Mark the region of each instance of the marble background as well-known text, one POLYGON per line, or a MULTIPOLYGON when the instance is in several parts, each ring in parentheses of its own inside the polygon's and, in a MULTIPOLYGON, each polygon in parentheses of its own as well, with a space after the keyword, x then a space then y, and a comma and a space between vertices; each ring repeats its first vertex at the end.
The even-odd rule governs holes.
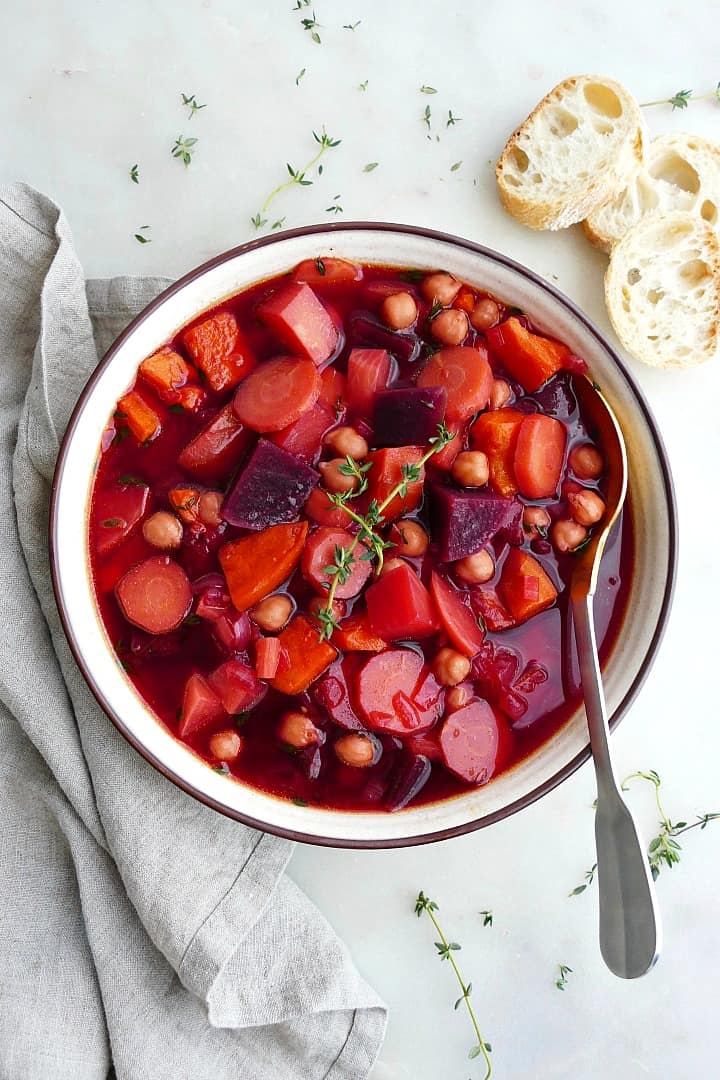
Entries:
MULTIPOLYGON (((685 89, 711 90, 719 79, 717 3, 605 2, 483 2, 316 0, 321 45, 303 30, 292 0, 174 0, 67 0, 3 0, 0 48, 0 179, 24 179, 58 199, 67 212, 88 277, 125 273, 179 275, 203 260, 254 235, 250 219, 271 189, 313 154, 312 131, 323 126, 343 143, 326 156, 323 177, 311 187, 291 190, 272 205, 287 227, 325 220, 337 195, 345 218, 419 223, 464 235, 510 254, 557 284, 610 334, 601 292, 605 258, 588 247, 578 227, 555 235, 529 232, 504 215, 497 202, 491 165, 509 133, 548 89, 566 75, 594 70, 621 79, 643 102, 685 89), (169 154, 175 137, 198 137, 194 160, 187 170, 169 154), (188 121, 179 93, 195 93, 208 107, 188 121), (144 224, 152 242, 141 246, 133 236, 144 224), (141 183, 131 184, 128 169, 138 162, 141 183), (432 139, 420 119, 431 106, 432 139), (422 83, 438 88, 433 96, 419 93, 422 83), (462 121, 445 126, 449 109, 462 121)), ((720 822, 685 838, 681 863, 657 882, 665 929, 665 952, 650 977, 625 985, 605 971, 597 947, 597 895, 594 887, 574 899, 567 895, 593 861, 593 771, 587 767, 540 803, 487 831, 432 847, 364 854, 298 847, 289 870, 347 941, 360 968, 391 1006, 388 1034, 373 1080, 430 1080, 483 1075, 466 1057, 472 1034, 465 1014, 451 1009, 457 994, 449 966, 437 963, 430 924, 413 917, 413 900, 420 887, 437 899, 450 936, 462 943, 461 959, 499 1078, 544 1080, 663 1077, 685 1080, 719 1075, 711 1038, 718 1011, 720 822), (554 985, 559 962, 574 969, 563 994, 554 985), (482 927, 481 909, 494 909, 494 926, 482 927)), ((631 365, 659 420, 674 468, 681 518, 681 555, 676 603, 660 656, 639 700, 613 740, 620 773, 655 767, 673 820, 720 808, 716 641, 720 588, 717 568, 720 365, 669 374, 631 365)), ((720 139, 720 105, 698 101, 682 112, 663 107, 646 110, 652 133, 686 129, 720 139)), ((651 788, 640 785, 629 796, 648 834, 657 826, 651 788)))

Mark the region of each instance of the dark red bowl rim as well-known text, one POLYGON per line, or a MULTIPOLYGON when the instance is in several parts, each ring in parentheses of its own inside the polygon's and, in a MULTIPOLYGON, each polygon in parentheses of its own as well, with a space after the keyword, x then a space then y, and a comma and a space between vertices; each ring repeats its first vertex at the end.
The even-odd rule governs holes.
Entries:
POLYGON ((121 717, 113 712, 80 652, 68 619, 58 568, 56 541, 59 490, 69 445, 85 402, 98 379, 123 343, 147 317, 170 296, 211 269, 241 254, 291 238, 366 230, 420 236, 462 248, 488 258, 524 277, 549 294, 577 318, 613 359, 626 382, 650 428, 662 474, 669 517, 669 561, 663 599, 656 627, 646 655, 635 679, 608 722, 612 731, 627 712, 644 682, 655 659, 666 628, 674 594, 677 570, 678 528, 676 499, 667 453, 655 419, 644 396, 624 362, 595 325, 571 300, 537 274, 513 260, 487 247, 448 233, 405 224, 360 221, 306 226, 253 240, 218 255, 187 273, 161 293, 134 318, 109 349, 87 382, 74 409, 60 447, 52 484, 49 532, 49 546, 52 582, 61 622, 74 658, 87 684, 104 712, 130 745, 166 778, 205 805, 252 828, 292 840, 326 847, 369 849, 392 848, 420 845, 462 835, 505 819, 544 796, 575 772, 590 756, 589 745, 552 776, 523 797, 492 813, 460 825, 424 834, 380 840, 357 840, 318 836, 272 825, 225 806, 176 775, 164 762, 149 752, 127 728, 121 717))

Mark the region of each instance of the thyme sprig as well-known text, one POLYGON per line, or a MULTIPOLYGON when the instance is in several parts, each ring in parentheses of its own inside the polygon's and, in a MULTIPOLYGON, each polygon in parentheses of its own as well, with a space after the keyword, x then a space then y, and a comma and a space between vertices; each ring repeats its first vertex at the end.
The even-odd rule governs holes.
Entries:
POLYGON ((129 173, 130 178, 133 183, 138 184, 139 182, 139 173, 138 164, 136 163, 130 168, 129 173))
POLYGON ((483 916, 483 927, 487 927, 493 925, 494 914, 492 910, 485 910, 480 912, 480 915, 483 916))
POLYGON ((181 160, 187 168, 191 163, 197 141, 197 138, 185 138, 180 134, 176 140, 174 145, 171 150, 172 157, 181 160))
POLYGON ((464 981, 453 954, 462 948, 458 943, 449 941, 443 931, 435 914, 438 910, 438 904, 427 897, 421 890, 415 903, 415 913, 419 919, 424 912, 428 915, 440 939, 435 945, 440 960, 449 960, 462 991, 461 995, 456 1001, 454 1007, 456 1011, 462 1003, 464 1003, 471 1021, 477 1041, 468 1053, 469 1059, 474 1059, 482 1054, 485 1060, 486 1070, 484 1080, 488 1080, 492 1072, 492 1065, 489 1055, 492 1047, 484 1040, 470 999, 473 985, 464 981))
MULTIPOLYGON (((322 26, 317 20, 314 10, 313 9, 311 18, 305 18, 301 19, 301 24, 303 28, 310 33, 310 36, 313 42, 317 44, 321 44, 321 39, 317 30, 322 26)), ((298 9, 301 6, 298 4, 294 10, 298 9)), ((306 3, 304 6, 308 6, 306 3)))
POLYGON ((692 90, 688 89, 679 91, 669 98, 655 100, 639 104, 641 108, 653 107, 661 105, 670 104, 673 110, 687 108, 690 101, 713 100, 720 103, 720 80, 714 90, 701 94, 697 94, 692 90))
POLYGON ((574 896, 579 895, 585 891, 588 886, 592 884, 597 870, 597 863, 595 863, 589 870, 584 873, 585 881, 572 889, 568 896, 574 896))
POLYGON ((341 139, 335 139, 328 135, 323 125, 320 135, 315 131, 312 132, 315 142, 319 144, 319 149, 307 164, 300 169, 296 169, 288 162, 286 166, 290 179, 279 185, 271 191, 260 210, 251 220, 252 224, 258 229, 266 225, 268 220, 266 215, 272 202, 281 194, 295 185, 302 187, 312 185, 313 180, 308 178, 308 173, 317 166, 319 176, 322 171, 321 159, 328 150, 335 148, 341 143, 341 139))
POLYGON ((408 494, 408 485, 419 480, 424 466, 431 457, 445 448, 456 435, 450 432, 443 422, 437 428, 438 434, 429 440, 428 448, 417 463, 410 463, 402 466, 401 479, 381 503, 374 499, 370 501, 364 516, 352 509, 349 503, 367 490, 367 474, 373 463, 361 465, 349 455, 337 469, 345 475, 355 477, 358 481, 356 488, 346 492, 328 493, 328 500, 343 511, 360 528, 348 548, 336 549, 334 563, 323 570, 330 578, 326 605, 316 612, 320 627, 320 640, 329 639, 338 625, 334 613, 333 606, 338 586, 345 583, 349 570, 354 564, 354 552, 361 541, 368 550, 359 558, 363 561, 376 562, 376 573, 381 573, 385 550, 393 545, 382 538, 375 530, 383 521, 383 513, 396 497, 403 498, 408 494), (342 557, 338 557, 339 549, 343 552, 342 557))
POLYGON ((555 981, 555 985, 559 990, 564 991, 568 981, 567 979, 567 975, 573 973, 571 968, 569 966, 562 964, 558 964, 559 976, 555 981))
POLYGON ((194 115, 202 109, 206 108, 208 105, 198 103, 195 94, 187 95, 181 92, 182 104, 189 108, 188 119, 192 119, 194 115))

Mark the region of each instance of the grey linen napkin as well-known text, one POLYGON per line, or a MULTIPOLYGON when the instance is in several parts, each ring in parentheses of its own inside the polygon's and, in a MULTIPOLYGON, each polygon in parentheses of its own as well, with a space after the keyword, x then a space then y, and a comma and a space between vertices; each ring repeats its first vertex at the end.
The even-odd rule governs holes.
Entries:
POLYGON ((98 359, 119 331, 166 283, 160 280, 126 279, 85 283, 64 215, 46 198, 24 185, 0 188, 0 878, 0 1075, 6 1080, 101 1080, 113 1066, 119 1080, 360 1079, 369 1072, 385 1031, 385 1006, 356 971, 346 950, 322 916, 283 872, 293 847, 289 842, 245 828, 200 805, 158 774, 128 746, 96 704, 75 665, 62 632, 51 588, 46 541, 50 484, 60 440, 76 398, 98 359))

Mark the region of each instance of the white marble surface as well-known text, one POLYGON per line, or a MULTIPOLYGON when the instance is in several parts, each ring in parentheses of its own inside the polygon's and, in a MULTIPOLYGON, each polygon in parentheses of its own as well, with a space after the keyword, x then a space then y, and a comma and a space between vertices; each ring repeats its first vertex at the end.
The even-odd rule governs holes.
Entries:
MULTIPOLYGON (((489 0, 484 4, 361 0, 316 0, 322 45, 313 44, 288 0, 252 4, 219 0, 142 2, 5 0, 0 58, 3 121, 0 179, 26 179, 65 205, 88 276, 153 273, 175 275, 254 234, 249 218, 284 175, 286 160, 298 165, 313 154, 312 129, 325 125, 343 144, 328 155, 321 182, 276 201, 287 227, 330 218, 324 211, 338 192, 345 217, 415 222, 453 231, 500 249, 548 276, 609 331, 602 299, 603 257, 587 248, 579 227, 556 235, 530 233, 505 216, 496 202, 490 165, 508 134, 547 89, 567 74, 596 70, 620 78, 643 100, 669 95, 680 88, 711 89, 717 81, 717 5, 711 0, 680 3, 608 0, 604 4, 489 0), (179 133, 199 137, 195 159, 187 171, 169 155, 179 133), (195 92, 208 107, 190 122, 179 105, 180 91, 195 92), (420 116, 429 103, 440 142, 428 141, 420 116), (140 246, 132 235, 146 223, 153 243, 140 246), (130 184, 127 170, 137 161, 141 183, 130 184), (439 89, 433 97, 417 92, 423 82, 439 89), (448 108, 463 120, 446 129, 448 108)), ((432 847, 376 854, 298 848, 290 870, 348 942, 360 968, 390 1005, 390 1023, 374 1080, 428 1080, 483 1075, 465 1056, 472 1039, 466 1016, 451 1009, 457 993, 449 969, 435 959, 431 927, 411 913, 419 887, 437 899, 449 933, 463 944, 462 959, 499 1078, 705 1078, 719 1074, 711 1042, 718 1005, 720 823, 687 836, 681 864, 658 880, 667 943, 659 965, 646 980, 624 985, 604 970, 596 944, 597 892, 566 897, 593 860, 591 769, 586 768, 541 803, 490 830, 432 847), (553 986, 558 962, 574 968, 564 994, 553 986), (483 929, 479 910, 495 911, 495 926, 483 929)), ((659 659, 635 707, 613 740, 620 772, 655 767, 663 778, 668 812, 676 819, 719 808, 716 626, 720 587, 714 550, 720 521, 712 488, 719 454, 720 360, 701 370, 663 374, 631 365, 662 425, 677 482, 682 536, 678 596, 659 659)), ((684 114, 661 108, 647 112, 652 132, 686 129, 720 138, 720 106, 696 102, 684 114)), ((647 830, 656 824, 650 789, 630 796, 647 830)))

